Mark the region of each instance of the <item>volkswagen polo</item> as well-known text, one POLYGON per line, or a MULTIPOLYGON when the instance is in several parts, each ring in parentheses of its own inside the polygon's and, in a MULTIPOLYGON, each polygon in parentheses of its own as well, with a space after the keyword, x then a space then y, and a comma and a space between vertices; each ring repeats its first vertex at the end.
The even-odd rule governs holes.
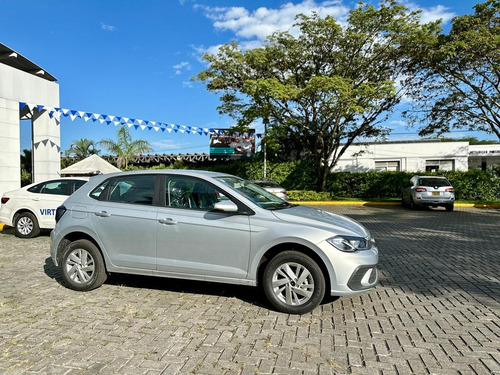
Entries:
POLYGON ((350 218, 310 207, 290 204, 252 183, 232 175, 203 171, 173 170, 154 170, 129 172, 96 176, 66 200, 56 213, 57 224, 51 235, 51 258, 60 271, 64 285, 78 291, 89 291, 104 284, 109 273, 125 273, 255 286, 260 285, 269 302, 280 312, 302 314, 311 311, 321 302, 325 295, 346 296, 364 292, 376 286, 378 279, 377 269, 378 251, 372 236, 366 228, 350 218))

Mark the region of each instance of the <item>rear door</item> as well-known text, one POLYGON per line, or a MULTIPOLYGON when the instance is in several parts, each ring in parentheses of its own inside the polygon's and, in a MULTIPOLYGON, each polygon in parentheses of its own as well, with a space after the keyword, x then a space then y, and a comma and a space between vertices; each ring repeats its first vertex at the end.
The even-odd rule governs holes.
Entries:
POLYGON ((131 269, 152 270, 156 269, 156 226, 157 210, 155 192, 156 175, 150 174, 143 175, 126 175, 113 178, 94 190, 90 195, 99 199, 91 211, 91 220, 94 230, 98 235, 113 265, 119 267, 131 269))

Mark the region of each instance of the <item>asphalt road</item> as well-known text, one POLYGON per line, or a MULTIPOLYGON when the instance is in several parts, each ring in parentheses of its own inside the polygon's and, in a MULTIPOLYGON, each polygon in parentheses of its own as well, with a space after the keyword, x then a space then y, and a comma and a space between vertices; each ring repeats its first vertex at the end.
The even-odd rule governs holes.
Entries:
POLYGON ((329 299, 311 313, 301 316, 293 316, 273 311, 257 288, 144 277, 113 275, 100 289, 85 293, 74 292, 61 286, 58 272, 49 258, 49 238, 47 232, 32 240, 16 239, 11 228, 0 232, 0 374, 336 374, 500 374, 500 210, 457 207, 452 214, 443 210, 411 211, 398 207, 322 206, 322 208, 353 217, 369 228, 376 237, 380 251, 380 284, 372 292, 349 298, 329 299))

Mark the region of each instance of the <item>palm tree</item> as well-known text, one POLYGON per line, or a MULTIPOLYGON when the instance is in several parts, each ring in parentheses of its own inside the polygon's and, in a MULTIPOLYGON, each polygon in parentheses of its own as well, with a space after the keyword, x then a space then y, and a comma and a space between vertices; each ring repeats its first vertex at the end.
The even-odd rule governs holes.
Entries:
POLYGON ((105 139, 98 142, 98 144, 112 153, 117 155, 117 164, 118 168, 127 168, 130 161, 135 158, 137 154, 154 151, 148 141, 142 140, 132 140, 127 127, 123 126, 117 131, 117 141, 110 139, 105 139))
POLYGON ((87 138, 83 138, 79 140, 74 140, 69 149, 65 152, 65 156, 69 156, 74 155, 77 160, 80 160, 94 154, 98 154, 100 151, 95 148, 96 144, 93 140, 85 139, 87 138))

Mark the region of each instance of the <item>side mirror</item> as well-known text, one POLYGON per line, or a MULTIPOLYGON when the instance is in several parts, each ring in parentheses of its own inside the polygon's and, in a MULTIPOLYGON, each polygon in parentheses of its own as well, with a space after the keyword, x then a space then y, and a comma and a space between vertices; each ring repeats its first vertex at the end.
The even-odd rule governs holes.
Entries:
POLYGON ((213 210, 231 213, 232 212, 238 212, 238 207, 236 204, 229 200, 226 200, 215 203, 213 210))

